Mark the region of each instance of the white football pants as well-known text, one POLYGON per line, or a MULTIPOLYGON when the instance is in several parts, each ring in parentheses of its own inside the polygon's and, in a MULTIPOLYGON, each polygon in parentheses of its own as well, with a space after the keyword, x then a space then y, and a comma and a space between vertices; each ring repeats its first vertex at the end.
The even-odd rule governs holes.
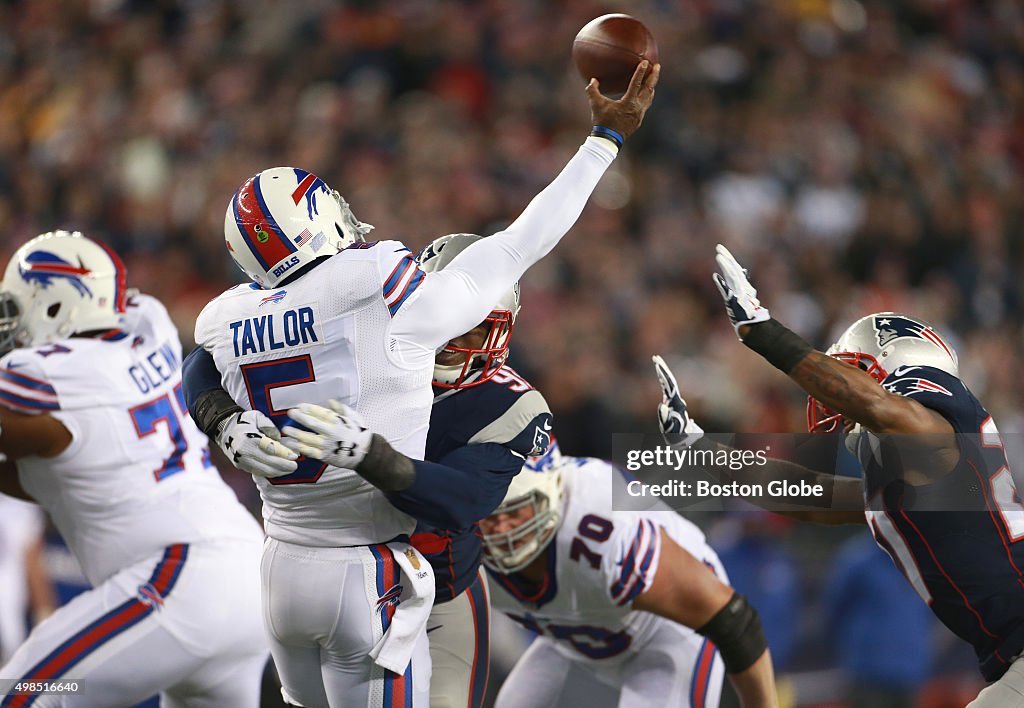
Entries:
POLYGON ((81 594, 37 626, 0 672, 0 678, 31 682, 64 678, 80 680, 80 691, 74 694, 8 695, 0 703, 5 708, 69 706, 107 708, 133 705, 159 692, 162 707, 218 708, 224 706, 255 708, 259 705, 261 678, 268 655, 267 641, 260 621, 259 566, 262 542, 258 541, 233 541, 180 544, 168 547, 163 553, 125 568, 94 589, 81 594))
POLYGON ((265 548, 262 567, 263 590, 263 616, 285 701, 308 708, 385 708, 428 707, 431 666, 426 633, 422 630, 415 639, 411 659, 403 675, 379 667, 369 655, 389 627, 400 598, 411 584, 392 555, 392 550, 384 545, 333 548, 307 547, 268 538, 265 548))
POLYGON ((974 701, 968 704, 966 708, 1024 708, 1024 657, 1017 659, 1000 679, 983 689, 974 701))
POLYGON ((703 637, 680 625, 665 620, 642 647, 613 658, 600 660, 572 656, 573 649, 556 645, 557 641, 547 637, 538 637, 521 657, 502 686, 495 704, 497 708, 545 708, 551 706, 589 708, 612 706, 619 708, 649 708, 653 706, 689 706, 693 708, 715 707, 719 705, 724 671, 724 665, 714 646, 703 637), (614 690, 594 691, 595 683, 614 690))
POLYGON ((432 668, 430 699, 430 708, 481 708, 486 691, 490 657, 490 604, 486 575, 481 567, 474 583, 451 601, 435 604, 430 614, 427 628, 432 668))

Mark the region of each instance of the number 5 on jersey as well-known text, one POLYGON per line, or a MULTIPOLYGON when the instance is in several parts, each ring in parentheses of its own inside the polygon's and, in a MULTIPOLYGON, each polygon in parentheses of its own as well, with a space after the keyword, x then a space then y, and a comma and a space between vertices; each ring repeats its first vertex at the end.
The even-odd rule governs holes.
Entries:
MULTIPOLYGON (((251 407, 265 414, 280 429, 286 424, 297 425, 288 419, 287 410, 275 410, 271 403, 271 391, 278 388, 312 382, 316 380, 310 355, 306 354, 277 360, 245 364, 240 367, 251 407)), ((326 463, 300 456, 296 472, 268 480, 272 485, 316 483, 327 466, 326 463)))

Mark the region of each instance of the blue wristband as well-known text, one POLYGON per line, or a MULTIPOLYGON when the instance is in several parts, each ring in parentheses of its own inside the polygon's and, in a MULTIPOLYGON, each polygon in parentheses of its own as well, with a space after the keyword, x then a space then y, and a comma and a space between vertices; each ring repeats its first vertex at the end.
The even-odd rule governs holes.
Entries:
POLYGON ((599 125, 594 125, 590 134, 592 136, 605 138, 610 140, 615 143, 618 148, 621 149, 624 142, 624 137, 616 131, 607 127, 599 125))

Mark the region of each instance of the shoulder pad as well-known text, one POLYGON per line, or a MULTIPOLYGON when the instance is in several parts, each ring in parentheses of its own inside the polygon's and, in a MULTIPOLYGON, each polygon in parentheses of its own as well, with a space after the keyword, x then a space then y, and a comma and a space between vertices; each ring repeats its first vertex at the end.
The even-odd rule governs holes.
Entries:
MULTIPOLYGON (((478 431, 468 442, 471 444, 489 442, 506 444, 518 437, 532 425, 539 416, 546 418, 549 431, 550 429, 550 410, 546 401, 537 390, 529 390, 516 398, 514 402, 490 423, 478 431)), ((522 450, 522 454, 528 454, 532 450, 522 450)))
POLYGON ((882 383, 883 388, 889 392, 910 398, 942 415, 960 432, 975 432, 977 425, 976 417, 985 418, 984 409, 959 378, 942 370, 925 366, 901 366, 890 373, 882 383))

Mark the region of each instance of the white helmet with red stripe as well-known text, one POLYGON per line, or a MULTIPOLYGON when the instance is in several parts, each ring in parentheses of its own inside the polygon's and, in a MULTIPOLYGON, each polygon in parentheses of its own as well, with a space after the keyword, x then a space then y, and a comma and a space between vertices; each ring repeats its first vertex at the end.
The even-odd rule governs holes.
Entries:
POLYGON ((373 227, 356 219, 345 200, 317 176, 299 168, 277 167, 260 172, 241 185, 232 197, 225 214, 225 236, 227 248, 236 263, 251 279, 264 288, 274 288, 291 273, 320 257, 333 255, 364 237, 373 227))
MULTIPOLYGON (((958 377, 958 358, 951 344, 927 322, 899 313, 883 312, 863 317, 850 326, 827 351, 828 355, 859 367, 880 383, 892 372, 902 366, 925 366, 935 368, 958 377)), ((833 432, 839 428, 842 415, 826 407, 815 399, 809 397, 807 409, 808 429, 812 432, 833 432)))
POLYGON ((79 232, 55 231, 37 236, 16 251, 7 266, 0 289, 0 351, 9 351, 16 344, 23 346, 37 346, 78 333, 113 329, 119 326, 125 309, 125 268, 119 257, 109 248, 86 237, 79 232))

